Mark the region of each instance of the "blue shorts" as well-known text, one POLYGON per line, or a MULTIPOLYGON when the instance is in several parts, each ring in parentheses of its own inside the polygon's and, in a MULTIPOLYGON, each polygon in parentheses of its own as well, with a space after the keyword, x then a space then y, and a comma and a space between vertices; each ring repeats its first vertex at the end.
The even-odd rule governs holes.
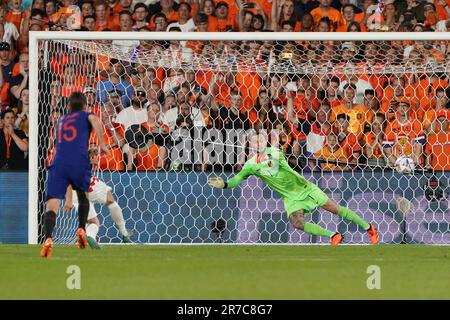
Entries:
POLYGON ((90 185, 91 173, 91 169, 90 165, 86 165, 80 166, 55 164, 49 167, 48 171, 47 190, 47 200, 53 198, 60 199, 64 199, 68 186, 71 185, 74 190, 88 192, 90 185))

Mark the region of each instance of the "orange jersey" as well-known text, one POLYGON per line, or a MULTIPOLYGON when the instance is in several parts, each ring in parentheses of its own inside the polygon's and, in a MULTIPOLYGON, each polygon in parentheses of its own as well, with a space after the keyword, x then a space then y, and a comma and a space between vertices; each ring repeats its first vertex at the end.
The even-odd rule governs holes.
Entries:
MULTIPOLYGON (((350 161, 349 160, 343 148, 339 148, 335 151, 331 151, 329 147, 326 144, 322 149, 314 153, 314 157, 318 159, 322 159, 346 162, 350 161)), ((327 163, 322 163, 321 166, 323 170, 343 170, 344 168, 335 164, 327 163)))
MULTIPOLYGON (((337 28, 336 32, 347 32, 348 30, 348 25, 344 18, 344 24, 337 28)), ((359 24, 361 29, 361 32, 367 32, 367 27, 363 24, 359 24)), ((359 23, 361 21, 356 21, 356 20, 354 21, 359 23)))
MULTIPOLYGON (((156 171, 159 167, 159 163, 163 160, 159 158, 160 152, 161 146, 154 144, 145 151, 136 154, 136 162, 137 170, 148 171, 156 171)), ((147 123, 142 123, 143 127, 147 128, 150 133, 155 129, 155 126, 151 126, 147 123)), ((158 125, 168 133, 170 132, 170 128, 166 125, 161 123, 158 125)))
POLYGON ((363 139, 364 147, 368 147, 372 148, 373 152, 371 156, 368 158, 373 159, 383 158, 383 153, 380 146, 377 142, 377 138, 373 132, 369 132, 365 134, 364 135, 363 139))
POLYGON ((9 10, 6 16, 5 21, 14 24, 16 27, 18 32, 22 31, 21 30, 21 25, 22 19, 24 16, 24 12, 15 12, 11 10, 9 10))
MULTIPOLYGON (((446 20, 449 18, 445 7, 442 5, 442 1, 440 0, 434 0, 434 4, 436 8, 436 12, 438 16, 438 20, 446 20)), ((444 0, 449 8, 450 6, 450 0, 444 0)))
POLYGON ((415 90, 415 96, 424 112, 435 106, 434 94, 437 88, 440 87, 446 89, 450 84, 446 81, 439 79, 433 82, 432 82, 427 78, 420 80, 412 85, 415 90))
POLYGON ((237 83, 237 86, 244 100, 244 109, 248 110, 252 108, 255 102, 262 84, 261 78, 258 73, 254 72, 238 72, 235 79, 237 83))
POLYGON ((345 153, 348 159, 352 159, 353 158, 353 154, 361 151, 361 147, 355 134, 349 133, 347 136, 340 144, 341 149, 344 150, 345 153))
POLYGON ((450 170, 450 132, 444 132, 443 131, 436 133, 432 133, 428 135, 427 144, 425 149, 426 153, 431 159, 431 164, 434 170, 450 170))
POLYGON ((333 123, 336 119, 339 114, 346 114, 350 117, 349 126, 349 132, 359 136, 363 131, 365 123, 370 123, 373 117, 373 112, 368 109, 365 105, 354 105, 352 109, 348 109, 345 104, 342 104, 337 106, 333 107, 330 115, 330 122, 333 123))
POLYGON ((237 26, 236 21, 233 16, 229 15, 227 19, 228 20, 220 20, 215 17, 209 16, 208 17, 208 31, 213 32, 226 32, 232 30, 236 30, 237 26))
POLYGON ((339 11, 335 9, 330 7, 326 12, 324 11, 319 7, 318 7, 314 9, 309 13, 312 15, 316 28, 321 18, 326 17, 330 19, 332 23, 331 27, 331 31, 335 31, 340 27, 344 25, 345 25, 345 21, 342 16, 342 15, 339 11))
POLYGON ((393 152, 395 156, 405 155, 410 156, 413 152, 413 145, 416 143, 421 143, 424 141, 425 137, 424 133, 422 129, 422 125, 420 121, 416 119, 410 120, 403 124, 396 119, 388 123, 385 133, 384 141, 383 142, 383 146, 389 148, 393 148, 393 152))
MULTIPOLYGON (((103 135, 104 143, 108 146, 114 146, 110 147, 108 155, 103 154, 99 156, 98 160, 99 160, 97 168, 101 170, 116 171, 120 170, 124 170, 124 164, 122 151, 117 144, 115 136, 112 130, 103 126, 103 135)), ((117 125, 114 127, 116 136, 120 139, 124 139, 124 129, 122 125, 117 125)), ((90 138, 90 143, 98 144, 98 140, 96 135, 94 131, 93 131, 90 138)))
POLYGON ((118 19, 114 18, 110 18, 112 19, 108 19, 107 23, 104 25, 100 25, 98 21, 96 21, 95 26, 95 31, 102 31, 106 29, 108 29, 112 31, 120 31, 120 26, 118 22, 118 19))

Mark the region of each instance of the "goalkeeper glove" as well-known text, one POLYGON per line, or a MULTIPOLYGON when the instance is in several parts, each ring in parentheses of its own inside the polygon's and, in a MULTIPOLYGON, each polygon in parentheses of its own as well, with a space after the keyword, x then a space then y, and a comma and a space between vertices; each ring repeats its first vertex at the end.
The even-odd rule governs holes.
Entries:
POLYGON ((226 187, 226 184, 222 178, 218 177, 216 177, 208 179, 207 183, 212 187, 218 188, 222 188, 222 189, 226 187))

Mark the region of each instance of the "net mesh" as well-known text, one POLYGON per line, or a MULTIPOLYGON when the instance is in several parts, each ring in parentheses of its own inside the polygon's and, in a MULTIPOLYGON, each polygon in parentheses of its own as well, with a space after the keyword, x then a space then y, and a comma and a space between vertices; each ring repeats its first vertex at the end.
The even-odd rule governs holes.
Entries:
MULTIPOLYGON (((329 240, 295 230, 289 223, 279 196, 253 176, 233 190, 214 190, 205 183, 209 177, 218 176, 228 179, 241 169, 244 162, 255 154, 255 146, 250 143, 252 134, 263 130, 268 133, 270 146, 282 149, 291 167, 324 190, 333 200, 352 209, 379 228, 381 243, 450 243, 450 235, 446 171, 450 167, 449 132, 449 41, 266 41, 120 41, 40 40, 39 45, 39 217, 44 211, 46 171, 55 153, 55 122, 67 112, 67 99, 72 91, 86 92, 89 111, 99 116, 104 126, 104 136, 111 151, 108 157, 92 153, 94 175, 110 186, 126 218, 127 228, 134 231, 132 240, 141 243, 198 243, 221 242, 246 243, 321 243, 329 240)), ((365 233, 352 224, 320 210, 307 219, 331 230, 345 232, 347 243, 369 243, 365 233)), ((77 219, 76 211, 58 215, 55 241, 65 243, 73 242, 77 219)), ((99 238, 102 243, 120 242, 119 233, 105 206, 96 205, 101 223, 99 238)), ((92 149, 98 143, 94 135, 91 140, 92 149)))

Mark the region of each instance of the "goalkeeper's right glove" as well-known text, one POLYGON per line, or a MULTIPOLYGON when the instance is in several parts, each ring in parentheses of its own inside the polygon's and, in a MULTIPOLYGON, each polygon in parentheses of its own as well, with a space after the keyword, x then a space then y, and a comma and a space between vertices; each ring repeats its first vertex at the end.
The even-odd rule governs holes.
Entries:
POLYGON ((222 188, 222 189, 226 187, 226 184, 222 178, 218 177, 216 177, 208 179, 207 183, 212 187, 218 188, 222 188))

